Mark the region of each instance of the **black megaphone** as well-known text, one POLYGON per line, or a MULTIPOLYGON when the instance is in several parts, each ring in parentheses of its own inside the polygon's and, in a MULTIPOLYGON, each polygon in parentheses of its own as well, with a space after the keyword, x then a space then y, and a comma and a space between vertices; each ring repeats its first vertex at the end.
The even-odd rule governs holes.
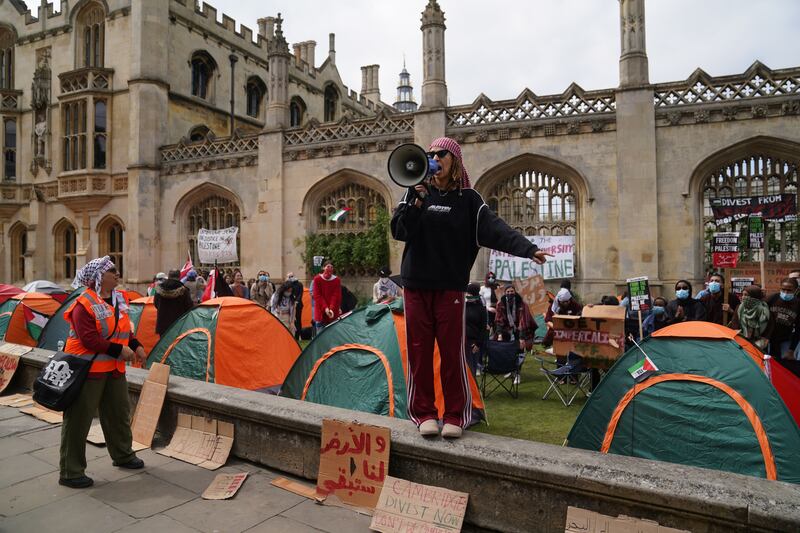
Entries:
POLYGON ((394 149, 390 155, 388 161, 388 172, 391 179, 397 184, 402 187, 408 187, 412 188, 421 183, 428 177, 434 175, 441 168, 439 163, 428 156, 424 149, 420 146, 412 143, 405 143, 394 149))

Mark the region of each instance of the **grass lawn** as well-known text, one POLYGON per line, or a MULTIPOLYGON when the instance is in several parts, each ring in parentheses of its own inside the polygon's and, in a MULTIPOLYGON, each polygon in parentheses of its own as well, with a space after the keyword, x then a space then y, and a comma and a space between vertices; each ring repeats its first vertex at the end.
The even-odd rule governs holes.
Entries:
POLYGON ((529 355, 523 366, 518 399, 514 399, 500 387, 485 400, 488 423, 482 422, 469 429, 473 431, 548 443, 562 445, 586 399, 581 393, 570 407, 564 407, 554 392, 545 400, 541 399, 548 387, 548 382, 540 370, 540 362, 529 355))

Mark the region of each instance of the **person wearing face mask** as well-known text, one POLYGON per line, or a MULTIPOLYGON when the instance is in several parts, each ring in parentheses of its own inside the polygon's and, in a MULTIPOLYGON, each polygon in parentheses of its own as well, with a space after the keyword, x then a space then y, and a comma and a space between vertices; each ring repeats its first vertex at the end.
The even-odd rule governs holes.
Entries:
POLYGON ((480 289, 479 295, 488 314, 488 324, 491 331, 494 330, 496 315, 496 308, 498 301, 496 293, 497 284, 495 275, 493 272, 489 271, 485 277, 484 284, 480 289))
POLYGON ((286 280, 277 290, 272 297, 270 307, 270 311, 281 320, 281 321, 294 336, 296 332, 295 323, 296 303, 292 288, 292 282, 286 280))
POLYGON ((577 316, 581 314, 583 307, 574 299, 572 294, 568 288, 561 288, 554 299, 552 304, 548 309, 545 315, 545 322, 547 326, 547 332, 542 343, 546 346, 551 346, 554 338, 554 330, 553 315, 566 315, 577 316))
POLYGON ((766 302, 769 308, 774 323, 769 335, 769 354, 773 357, 779 359, 794 359, 794 353, 800 339, 800 300, 797 296, 798 286, 798 278, 786 278, 782 280, 780 292, 769 297, 766 302))
POLYGON ((260 270, 255 281, 250 288, 250 299, 263 307, 268 307, 275 291, 274 285, 270 280, 269 274, 265 270, 260 270))
POLYGON ((323 271, 315 276, 313 280, 313 289, 314 303, 313 316, 316 328, 318 333, 322 331, 325 327, 336 320, 341 314, 341 280, 334 273, 334 267, 331 261, 327 261, 323 267, 323 271))
POLYGON ((295 302, 296 309, 295 310, 295 339, 300 340, 302 325, 301 321, 302 317, 303 303, 303 295, 304 289, 303 285, 296 277, 293 272, 288 272, 286 281, 291 284, 293 298, 295 302))
POLYGON ((730 322, 740 303, 738 296, 729 290, 728 299, 728 304, 724 304, 724 278, 721 274, 715 273, 710 276, 707 289, 699 299, 705 308, 705 321, 723 325, 728 325, 723 323, 723 316, 724 312, 728 312, 728 321, 730 322))
POLYGON ((679 280, 675 286, 676 299, 669 302, 666 307, 667 321, 671 324, 687 321, 696 321, 705 319, 705 308, 701 302, 692 298, 692 286, 687 280, 679 280))
POLYGON ((379 280, 373 285, 373 302, 378 303, 387 301, 391 301, 398 297, 399 291, 398 286, 389 277, 391 274, 391 269, 387 266, 383 266, 379 272, 379 280))
POLYGON ((769 342, 769 338, 773 324, 769 307, 763 300, 763 291, 759 285, 750 285, 744 289, 741 302, 736 314, 732 328, 740 330, 741 335, 751 342, 762 351, 766 349, 769 342))
POLYGON ((642 326, 645 337, 652 335, 652 333, 668 325, 666 310, 667 302, 665 298, 659 296, 653 299, 653 304, 652 309, 648 316, 644 320, 642 326))

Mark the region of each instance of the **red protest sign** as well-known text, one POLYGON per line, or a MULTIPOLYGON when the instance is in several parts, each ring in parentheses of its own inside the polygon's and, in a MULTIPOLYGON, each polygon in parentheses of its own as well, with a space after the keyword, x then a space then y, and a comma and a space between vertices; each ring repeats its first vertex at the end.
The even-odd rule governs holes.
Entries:
POLYGON ((738 262, 739 256, 739 250, 738 246, 739 232, 720 232, 713 235, 712 260, 714 268, 735 268, 738 262))

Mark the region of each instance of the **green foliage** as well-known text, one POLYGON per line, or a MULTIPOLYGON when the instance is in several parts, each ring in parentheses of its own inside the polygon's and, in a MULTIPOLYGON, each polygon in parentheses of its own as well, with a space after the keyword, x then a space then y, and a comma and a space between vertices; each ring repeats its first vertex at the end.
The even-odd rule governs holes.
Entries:
POLYGON ((307 266, 308 271, 312 272, 312 257, 317 256, 324 256, 327 260, 331 260, 338 269, 354 269, 370 271, 375 271, 389 262, 389 226, 390 218, 386 210, 379 210, 375 223, 371 225, 367 231, 358 233, 324 234, 307 234, 301 255, 307 266))

